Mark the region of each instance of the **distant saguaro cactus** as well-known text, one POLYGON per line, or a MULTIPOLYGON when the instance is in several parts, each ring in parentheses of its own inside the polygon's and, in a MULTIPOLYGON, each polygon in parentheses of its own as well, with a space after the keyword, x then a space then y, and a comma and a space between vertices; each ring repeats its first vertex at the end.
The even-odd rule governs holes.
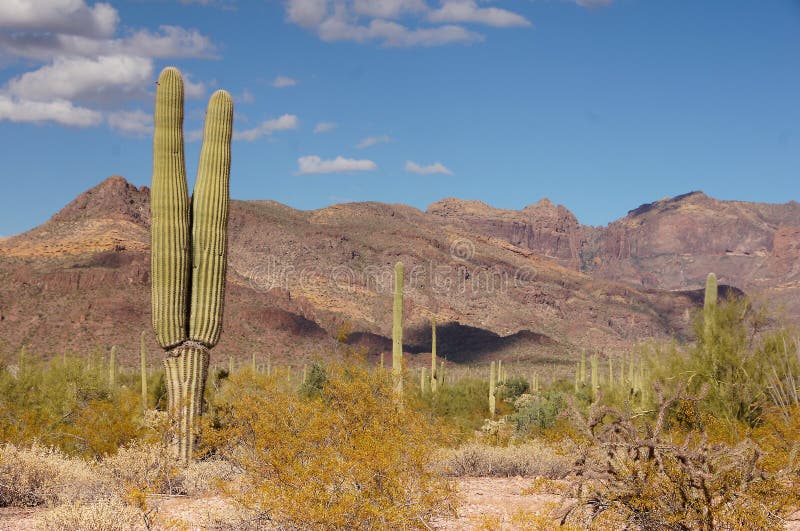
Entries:
POLYGON ((432 339, 431 366, 431 376, 430 380, 431 392, 436 394, 437 390, 439 377, 437 373, 437 347, 436 324, 435 316, 431 322, 432 339))
POLYGON ((718 287, 716 275, 713 272, 708 274, 706 281, 704 296, 704 308, 703 312, 704 330, 704 335, 703 339, 706 346, 710 345, 713 337, 715 324, 715 313, 718 296, 718 287))
POLYGON ((113 390, 116 386, 116 377, 117 371, 116 360, 117 346, 112 346, 109 356, 109 363, 108 367, 109 371, 109 387, 113 390))
POLYGON ((142 330, 140 342, 140 366, 141 388, 141 398, 143 415, 147 411, 148 405, 147 367, 147 359, 146 332, 142 330))
POLYGON ((394 390, 398 400, 402 401, 403 391, 402 368, 403 362, 403 300, 404 278, 404 266, 402 262, 397 262, 395 266, 394 285, 393 318, 393 327, 392 331, 393 345, 393 351, 392 366, 394 381, 394 390))
POLYGON ((490 417, 494 418, 496 410, 496 370, 495 363, 493 360, 490 365, 489 388, 489 407, 490 417))
POLYGON ((191 457, 197 419, 202 413, 202 399, 209 366, 209 352, 217 343, 221 332, 227 259, 227 233, 233 104, 228 92, 218 90, 211 96, 207 110, 198 173, 193 198, 189 200, 185 173, 183 131, 183 108, 184 88, 180 72, 173 66, 161 71, 156 92, 152 190, 151 195, 151 257, 153 325, 158 343, 168 353, 165 361, 168 407, 176 434, 175 446, 178 457, 186 464, 191 457))

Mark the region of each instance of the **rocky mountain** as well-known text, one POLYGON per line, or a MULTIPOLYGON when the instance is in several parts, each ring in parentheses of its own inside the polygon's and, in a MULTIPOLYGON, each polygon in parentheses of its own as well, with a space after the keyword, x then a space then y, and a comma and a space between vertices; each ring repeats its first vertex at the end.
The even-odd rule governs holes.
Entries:
MULTIPOLYGON (((255 351, 263 362, 269 354, 275 363, 299 364, 334 352, 338 333, 349 329, 349 342, 375 358, 390 347, 392 270, 398 259, 406 264, 406 344, 412 365, 428 361, 431 317, 439 322, 439 352, 458 363, 500 358, 563 363, 581 349, 621 350, 644 338, 688 337, 691 310, 701 303, 700 289, 707 271, 718 271, 723 282, 747 289, 797 294, 799 205, 763 205, 717 201, 698 193, 642 206, 605 228, 582 227, 570 211, 545 199, 520 211, 498 210, 479 202, 447 199, 434 204, 425 213, 409 206, 374 203, 341 204, 313 211, 299 211, 272 201, 232 201, 230 217, 230 254, 224 333, 215 353, 224 361, 230 355, 247 361, 255 351)), ((11 353, 26 344, 29 352, 43 356, 59 355, 65 350, 84 353, 117 345, 124 360, 133 363, 142 330, 150 330, 149 265, 149 189, 135 187, 121 177, 111 177, 79 196, 39 228, 0 241, 0 350, 11 353)), ((150 346, 155 361, 159 351, 153 341, 150 346)))
POLYGON ((708 272, 715 272, 721 283, 736 286, 750 295, 769 302, 794 322, 800 322, 800 203, 768 204, 716 200, 698 191, 642 205, 605 227, 582 226, 567 209, 544 200, 518 211, 495 209, 481 203, 447 199, 431 205, 427 211, 451 224, 467 225, 482 235, 499 238, 597 278, 624 282, 647 288, 667 290, 687 290, 702 286, 708 272))

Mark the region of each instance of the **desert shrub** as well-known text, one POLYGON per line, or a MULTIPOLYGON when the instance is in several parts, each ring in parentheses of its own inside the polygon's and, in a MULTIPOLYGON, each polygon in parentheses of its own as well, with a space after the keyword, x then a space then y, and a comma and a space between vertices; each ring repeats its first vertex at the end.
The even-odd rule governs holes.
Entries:
POLYGON ((126 504, 117 497, 108 497, 89 502, 84 502, 72 500, 48 510, 36 519, 37 528, 55 531, 117 531, 144 530, 146 526, 142 513, 137 509, 126 504))
POLYGON ((205 434, 206 441, 239 469, 249 487, 232 493, 238 501, 281 526, 311 529, 349 528, 389 528, 420 527, 448 502, 453 494, 447 482, 433 474, 429 467, 437 440, 436 427, 408 404, 402 412, 398 410, 390 376, 383 371, 372 373, 358 365, 329 367, 327 381, 318 396, 306 398, 282 387, 273 379, 266 377, 255 387, 233 374, 229 387, 221 392, 215 409, 220 412, 220 428, 205 434))
POLYGON ((518 476, 540 476, 552 479, 561 479, 571 472, 574 459, 569 455, 571 446, 563 446, 559 449, 539 441, 534 440, 516 446, 498 447, 475 442, 466 444, 453 449, 443 449, 438 452, 435 462, 435 471, 448 476, 499 476, 503 477, 518 476))
POLYGON ((7 443, 0 446, 0 506, 13 506, 22 507, 61 503, 70 500, 89 500, 102 493, 104 487, 102 481, 94 473, 90 465, 82 459, 67 456, 57 449, 44 447, 37 444, 24 448, 7 443))
POLYGON ((763 529, 779 525, 781 514, 787 513, 800 499, 796 494, 786 495, 787 486, 782 476, 768 473, 762 462, 764 452, 753 442, 746 439, 734 445, 708 442, 707 433, 692 431, 677 443, 664 431, 668 411, 680 401, 699 402, 703 395, 687 395, 680 386, 675 394, 666 398, 656 385, 657 413, 653 421, 634 420, 629 413, 595 403, 586 417, 574 408, 570 413, 592 443, 582 449, 576 462, 576 494, 579 500, 566 514, 563 521, 587 526, 600 524, 601 519, 620 522, 626 527, 649 529, 763 529))
MULTIPOLYGON (((714 323, 706 333, 703 312, 698 312, 693 320, 697 342, 681 350, 676 344, 651 345, 648 368, 649 385, 658 381, 672 394, 686 382, 689 392, 696 393, 704 386, 709 390, 704 399, 697 403, 698 412, 731 422, 743 422, 752 427, 761 423, 763 411, 780 398, 770 393, 775 381, 784 382, 789 375, 800 376, 800 368, 795 360, 787 360, 787 350, 790 357, 796 357, 787 330, 782 328, 765 329, 765 323, 769 322, 762 309, 753 307, 746 298, 728 299, 717 306, 711 314, 714 323)), ((650 395, 648 407, 654 407, 654 397, 650 395)))
MULTIPOLYGON (((467 377, 439 388, 436 393, 427 393, 420 398, 421 406, 435 416, 456 427, 465 435, 471 435, 474 429, 478 428, 489 413, 488 406, 488 380, 467 377)), ((498 401, 498 412, 502 412, 505 405, 498 401)))
POLYGON ((124 388, 113 390, 108 387, 107 369, 101 365, 87 365, 83 359, 67 358, 44 363, 27 361, 14 372, 0 368, 0 442, 9 442, 20 445, 29 445, 36 441, 59 448, 70 454, 77 454, 95 458, 114 451, 116 447, 144 434, 141 428, 139 394, 124 388))
POLYGON ((323 366, 318 362, 314 362, 311 367, 304 382, 302 384, 300 388, 301 394, 307 398, 319 396, 327 379, 327 374, 323 366))
POLYGON ((536 395, 524 394, 520 395, 514 403, 515 412, 509 415, 509 422, 513 425, 518 436, 525 437, 543 429, 553 428, 560 414, 568 407, 565 395, 555 390, 549 390, 545 393, 536 395))
POLYGON ((178 494, 183 493, 181 481, 181 469, 170 448, 163 444, 150 444, 136 441, 118 449, 117 453, 101 460, 97 465, 98 472, 106 478, 120 496, 125 496, 135 491, 148 494, 154 493, 163 494, 178 494))
POLYGON ((529 391, 529 384, 527 380, 520 376, 513 376, 498 386, 497 393, 498 398, 509 403, 513 403, 519 396, 529 391))

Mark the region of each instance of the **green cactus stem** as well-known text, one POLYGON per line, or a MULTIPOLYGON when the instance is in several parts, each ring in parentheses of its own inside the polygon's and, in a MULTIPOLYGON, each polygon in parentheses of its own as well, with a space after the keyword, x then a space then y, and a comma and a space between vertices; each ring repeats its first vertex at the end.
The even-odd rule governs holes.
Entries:
POLYGON ((251 372, 254 374, 258 373, 257 372, 257 364, 256 355, 254 351, 252 354, 251 367, 251 372))
POLYGON ((116 346, 112 346, 109 356, 109 362, 108 366, 109 374, 109 388, 113 390, 116 388, 116 372, 117 374, 116 359, 117 350, 116 346))
POLYGON ((716 276, 713 272, 708 274, 706 281, 704 296, 704 307, 703 311, 704 327, 704 335, 703 339, 706 346, 712 345, 715 328, 715 316, 718 297, 718 286, 716 276))
POLYGON ((140 366, 141 388, 141 396, 142 410, 143 414, 148 410, 148 396, 147 373, 147 359, 146 332, 142 330, 140 341, 140 366))
POLYGON ((595 352, 591 357, 590 361, 591 367, 591 386, 592 398, 596 397, 599 389, 599 378, 598 361, 598 357, 595 352))
POLYGON ((227 231, 233 103, 227 91, 217 91, 211 97, 207 109, 197 178, 192 201, 189 201, 185 171, 183 129, 183 82, 179 71, 172 66, 161 71, 156 92, 153 155, 153 177, 151 193, 151 246, 152 318, 157 341, 169 355, 164 362, 168 395, 168 410, 174 426, 176 454, 185 463, 189 462, 195 438, 195 423, 202 413, 202 397, 208 370, 209 352, 217 343, 221 332, 227 259, 227 231))
POLYGON ((581 352, 580 365, 580 376, 581 384, 585 384, 586 382, 586 355, 585 350, 581 352))
POLYGON ((608 380, 609 387, 613 387, 614 383, 613 362, 611 355, 609 355, 608 358, 609 378, 609 382, 608 380))
POLYGON ((403 382, 402 378, 403 364, 403 301, 404 277, 404 266, 402 262, 397 262, 395 266, 394 282, 393 325, 392 329, 393 349, 392 367, 394 382, 394 390, 398 400, 402 401, 403 391, 403 382))
POLYGON ((431 374, 430 381, 431 393, 437 393, 439 375, 437 373, 437 347, 436 324, 435 316, 431 322, 432 339, 431 354, 431 374))
POLYGON ((421 394, 424 394, 426 390, 426 368, 423 366, 420 371, 420 390, 421 394))
POLYGON ((493 360, 490 365, 489 386, 489 408, 490 418, 493 418, 495 416, 496 408, 496 398, 495 394, 496 388, 496 368, 495 363, 493 360))

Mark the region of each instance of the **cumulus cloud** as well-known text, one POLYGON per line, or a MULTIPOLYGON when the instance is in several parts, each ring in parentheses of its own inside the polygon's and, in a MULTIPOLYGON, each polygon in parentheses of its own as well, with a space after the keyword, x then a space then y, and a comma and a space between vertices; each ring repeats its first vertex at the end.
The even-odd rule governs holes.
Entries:
POLYGON ((298 126, 298 116, 290 114, 285 114, 276 119, 271 119, 263 122, 256 127, 247 130, 239 131, 234 131, 233 136, 234 140, 253 141, 266 135, 270 135, 277 131, 296 129, 298 126))
POLYGON ((126 133, 139 136, 150 135, 153 133, 153 115, 150 113, 146 113, 140 110, 133 111, 116 111, 109 114, 107 120, 109 126, 113 129, 126 133))
POLYGON ((111 93, 115 97, 124 97, 138 92, 153 79, 153 64, 148 58, 124 56, 102 56, 95 58, 68 58, 58 57, 50 64, 12 79, 6 84, 6 92, 11 95, 36 101, 44 101, 56 99, 77 100, 100 98, 111 93))
POLYGON ((496 27, 524 27, 532 25, 526 18, 516 13, 507 10, 494 7, 479 7, 474 0, 450 0, 444 2, 440 8, 429 13, 428 17, 431 22, 446 22, 483 24, 496 27))
POLYGON ((102 113, 83 107, 79 107, 68 101, 60 99, 43 102, 17 99, 0 93, 0 120, 6 120, 14 122, 31 122, 38 123, 50 121, 66 126, 85 127, 99 125, 103 120, 102 113))
POLYGON ((397 47, 434 46, 455 43, 467 43, 483 40, 483 36, 460 26, 450 25, 411 27, 391 20, 406 13, 420 15, 429 9, 423 0, 354 0, 349 3, 330 0, 286 0, 286 17, 292 22, 302 27, 315 31, 323 41, 344 41, 365 42, 376 41, 386 46, 397 47))
POLYGON ((381 143, 387 143, 392 141, 392 138, 386 135, 381 136, 373 136, 365 138, 360 142, 355 146, 362 149, 381 143))
POLYGON ((334 122, 320 122, 315 125, 313 132, 318 134, 328 132, 336 128, 337 124, 334 122))
POLYGON ((439 162, 434 163, 429 165, 423 166, 411 161, 407 161, 405 167, 406 171, 413 173, 424 175, 435 174, 453 175, 453 172, 439 162))
POLYGON ((298 160, 298 174, 318 174, 363 171, 372 171, 377 169, 377 165, 373 161, 366 159, 350 159, 338 156, 334 159, 324 160, 315 155, 300 157, 298 160))
POLYGON ((108 37, 113 34, 119 21, 118 12, 108 3, 97 3, 91 8, 81 0, 4 0, 0 5, 0 30, 38 31, 92 37, 108 37))
POLYGON ((390 19, 394 19, 406 13, 416 13, 426 11, 428 8, 424 0, 353 0, 353 12, 357 14, 375 18, 390 19))
MULTIPOLYGON (((155 30, 128 28, 116 36, 120 20, 118 12, 109 3, 97 2, 91 5, 85 0, 0 0, 0 55, 8 62, 17 59, 28 70, 6 81, 0 89, 3 108, 0 120, 39 122, 48 121, 70 126, 85 127, 106 123, 112 129, 128 133, 143 132, 147 126, 142 121, 144 112, 127 110, 129 100, 148 97, 152 90, 156 59, 185 57, 214 58, 215 47, 209 38, 196 31, 176 26, 164 25, 155 30)), ((192 79, 190 73, 184 73, 186 98, 198 98, 205 95, 206 83, 192 79)))
POLYGON ((275 78, 276 79, 272 82, 272 86, 276 88, 284 88, 293 86, 297 85, 298 81, 290 77, 280 75, 275 78))
POLYGON ((196 31, 173 26, 163 25, 155 32, 145 29, 137 31, 119 39, 96 39, 83 36, 62 34, 17 32, 7 33, 0 32, 0 49, 9 55, 42 61, 48 61, 55 56, 75 56, 86 57, 104 55, 128 55, 153 58, 181 57, 202 58, 214 58, 216 48, 209 38, 196 31))

